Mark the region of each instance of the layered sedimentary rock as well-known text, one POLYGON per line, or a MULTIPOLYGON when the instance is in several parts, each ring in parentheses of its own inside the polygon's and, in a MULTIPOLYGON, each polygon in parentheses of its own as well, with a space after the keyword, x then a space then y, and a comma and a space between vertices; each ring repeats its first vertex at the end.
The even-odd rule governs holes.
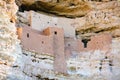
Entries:
POLYGON ((91 6, 87 3, 89 2, 78 0, 73 1, 75 0, 36 0, 38 1, 34 0, 31 1, 27 0, 16 0, 16 1, 20 7, 21 10, 34 10, 39 11, 41 10, 46 12, 55 14, 68 17, 72 17, 83 16, 88 13, 91 9, 91 6))
MULTIPOLYGON (((72 19, 61 17, 54 16, 38 13, 33 12, 32 21, 36 20, 37 21, 42 21, 40 25, 40 27, 43 26, 40 29, 44 29, 44 27, 51 26, 58 26, 67 27, 65 31, 66 31, 69 38, 66 36, 64 45, 62 46, 65 46, 65 53, 61 50, 64 57, 66 57, 65 61, 66 65, 66 71, 64 71, 68 74, 62 74, 58 71, 54 71, 54 63, 56 66, 57 64, 57 70, 60 64, 61 67, 60 62, 58 66, 56 61, 55 64, 54 61, 56 58, 59 62, 62 58, 58 59, 52 55, 49 55, 43 52, 39 53, 27 51, 23 50, 23 53, 21 53, 21 49, 18 43, 17 37, 15 33, 16 32, 15 23, 15 18, 16 20, 15 14, 17 10, 17 8, 14 2, 14 0, 3 0, 1 1, 0 2, 0 34, 0 78, 6 80, 41 80, 46 79, 71 80, 71 79, 78 80, 118 80, 120 79, 119 74, 120 76, 120 63, 119 65, 120 57, 120 49, 119 51, 120 45, 119 46, 120 41, 119 38, 120 34, 119 33, 120 19, 119 10, 120 2, 116 1, 104 2, 88 1, 84 6, 84 4, 84 0, 83 3, 81 3, 77 0, 42 0, 34 1, 36 0, 17 0, 20 6, 21 4, 29 6, 31 9, 47 11, 50 10, 51 13, 55 13, 59 15, 70 17, 75 17, 77 18, 73 19, 72 19), (80 45, 82 44, 81 39, 87 39, 85 38, 89 39, 88 43, 86 46, 80 45), (70 30, 75 31, 76 31, 77 37, 78 38, 74 37, 76 36, 74 32, 73 31, 72 36, 68 34, 70 33, 71 34, 70 30), (81 10, 86 6, 85 12, 81 10), (78 16, 83 16, 84 14, 84 17, 77 17, 78 16), (110 36, 106 35, 104 34, 109 34, 110 36), (76 52, 77 49, 80 52, 76 52), (91 6, 91 8, 87 6, 91 6), (76 43, 80 42, 80 44, 76 43), (79 48, 80 46, 81 50, 79 48), (82 14, 81 11, 83 12, 82 14), (70 49, 71 51, 68 50, 70 49)), ((28 13, 27 14, 21 13, 19 13, 19 19, 20 23, 18 23, 18 26, 26 26, 37 27, 35 28, 39 30, 39 26, 36 26, 37 22, 30 22, 30 21, 28 13)), ((57 45, 51 45, 58 49, 54 52, 60 52, 58 47, 55 46, 57 45)), ((62 45, 59 42, 58 45, 56 46, 58 46, 62 45)), ((57 44, 57 41, 53 43, 57 44)), ((25 9, 28 10, 30 9, 25 9)), ((59 38, 54 38, 57 39, 59 38)), ((59 41, 60 42, 61 38, 59 41)))
POLYGON ((112 34, 113 37, 119 37, 120 25, 120 18, 119 14, 120 10, 119 5, 120 7, 120 2, 118 1, 113 1, 109 2, 99 2, 97 3, 93 2, 94 9, 87 14, 84 18, 83 20, 84 22, 85 20, 84 25, 80 26, 82 25, 79 23, 75 26, 79 26, 76 28, 77 34, 84 36, 91 36, 95 34, 104 33, 108 33, 112 34))

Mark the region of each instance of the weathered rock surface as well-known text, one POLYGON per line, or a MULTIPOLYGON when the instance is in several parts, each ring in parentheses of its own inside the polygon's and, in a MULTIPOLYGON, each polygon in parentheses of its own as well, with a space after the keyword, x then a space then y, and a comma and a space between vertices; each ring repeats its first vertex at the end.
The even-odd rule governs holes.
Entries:
POLYGON ((0 51, 1 59, 11 61, 9 62, 13 61, 12 56, 10 56, 15 49, 15 45, 18 44, 17 36, 16 34, 15 21, 14 23, 16 16, 17 15, 15 15, 17 11, 18 8, 17 7, 15 3, 13 2, 15 1, 10 0, 12 1, 5 1, 7 2, 3 1, 0 1, 0 51))
POLYGON ((120 2, 118 1, 112 1, 110 2, 103 2, 95 3, 95 2, 93 3, 94 9, 87 14, 84 18, 83 20, 86 21, 83 23, 85 24, 81 26, 80 27, 81 23, 79 23, 76 25, 77 27, 78 34, 84 36, 90 36, 95 34, 104 33, 108 33, 112 34, 113 37, 119 37, 120 35, 119 36, 120 26, 120 18, 119 14, 120 10, 119 5, 120 7, 120 2))
MULTIPOLYGON (((53 71, 53 63, 54 57, 52 56, 46 55, 42 55, 35 53, 34 53, 27 51, 23 51, 23 54, 21 48, 18 44, 17 35, 16 37, 15 31, 16 33, 15 23, 14 23, 16 18, 15 15, 17 10, 17 6, 15 5, 14 0, 3 0, 1 1, 0 2, 0 51, 0 80, 39 80, 48 79, 69 80, 73 79, 74 80, 120 80, 120 56, 120 49, 119 51, 120 45, 119 46, 120 40, 119 38, 120 34, 120 28, 119 30, 120 24, 120 16, 119 12, 120 10, 119 5, 120 7, 120 2, 116 1, 104 2, 87 2, 87 4, 92 6, 92 9, 88 7, 87 6, 87 10, 83 11, 83 13, 81 13, 81 4, 80 6, 76 5, 80 2, 77 0, 70 4, 71 0, 61 0, 57 3, 58 0, 52 2, 49 0, 43 1, 45 0, 38 1, 41 6, 40 9, 45 10, 49 10, 49 8, 48 7, 58 4, 59 7, 55 6, 51 8, 50 12, 59 14, 60 15, 64 15, 68 17, 73 17, 85 15, 84 17, 80 18, 73 19, 74 23, 74 27, 76 28, 77 34, 79 38, 89 37, 95 35, 105 33, 109 33, 113 36, 111 45, 110 46, 110 51, 103 51, 97 50, 93 51, 83 52, 79 53, 82 55, 74 55, 66 61, 67 63, 67 70, 69 74, 69 75, 62 74, 53 71), (61 10, 65 5, 65 9, 61 10), (86 12, 90 10, 91 10, 89 13, 86 12), (47 3, 50 1, 51 3, 47 3), (78 3, 75 2, 78 1, 78 3), (45 7, 47 5, 49 6, 45 7), (68 11, 65 10, 68 9, 68 11)), ((30 6, 36 2, 37 2, 37 0, 20 0, 18 1, 23 1, 22 5, 23 4, 30 6)), ((21 22, 25 24, 29 25, 28 19, 24 18, 25 17, 20 17, 21 22)), ((85 3, 82 0, 83 4, 85 3)))
POLYGON ((18 57, 17 55, 21 53, 20 47, 19 44, 18 46, 19 42, 17 38, 16 31, 15 23, 16 17, 16 13, 18 9, 17 5, 15 4, 14 0, 1 0, 0 3, 0 80, 18 80, 16 79, 12 79, 8 77, 13 77, 12 75, 15 73, 11 70, 12 68, 12 67, 16 61, 16 60, 18 57))
POLYGON ((91 9, 91 6, 87 3, 89 2, 78 0, 31 0, 33 1, 25 0, 17 0, 15 1, 19 4, 17 5, 21 5, 21 8, 24 10, 34 10, 38 11, 41 10, 49 13, 53 13, 59 15, 68 17, 72 17, 83 16, 88 13, 91 9))

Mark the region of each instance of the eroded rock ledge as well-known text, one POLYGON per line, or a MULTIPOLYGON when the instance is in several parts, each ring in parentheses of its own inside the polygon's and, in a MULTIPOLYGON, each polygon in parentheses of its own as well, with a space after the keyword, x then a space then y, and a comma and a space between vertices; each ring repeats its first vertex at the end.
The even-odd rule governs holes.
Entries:
POLYGON ((76 30, 77 32, 77 34, 84 36, 90 36, 96 34, 103 33, 107 33, 112 34, 113 37, 116 38, 114 37, 119 37, 120 35, 119 36, 120 26, 120 22, 119 24, 120 20, 120 16, 119 14, 120 10, 119 5, 120 7, 120 2, 118 1, 112 1, 110 2, 104 2, 94 3, 94 7, 95 9, 91 11, 85 16, 83 20, 85 21, 84 25, 83 26, 79 26, 80 22, 77 26, 78 26, 76 30))
POLYGON ((87 1, 75 0, 49 0, 51 1, 47 0, 36 0, 38 1, 32 0, 33 1, 26 0, 23 0, 19 1, 15 1, 19 4, 18 5, 22 6, 20 7, 21 9, 19 10, 29 10, 42 11, 49 12, 47 13, 52 13, 58 15, 69 17, 74 17, 83 16, 87 14, 92 8, 91 7, 87 1))

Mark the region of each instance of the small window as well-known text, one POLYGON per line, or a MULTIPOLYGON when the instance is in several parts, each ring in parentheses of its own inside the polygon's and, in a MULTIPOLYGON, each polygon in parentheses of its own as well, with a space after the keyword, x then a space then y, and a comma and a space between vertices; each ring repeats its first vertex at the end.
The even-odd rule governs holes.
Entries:
POLYGON ((44 44, 44 41, 42 41, 42 44, 44 44))
POLYGON ((58 32, 54 31, 54 34, 57 35, 57 33, 58 32))
POLYGON ((27 38, 29 38, 29 33, 27 33, 27 38))
POLYGON ((67 45, 70 46, 70 44, 67 45))

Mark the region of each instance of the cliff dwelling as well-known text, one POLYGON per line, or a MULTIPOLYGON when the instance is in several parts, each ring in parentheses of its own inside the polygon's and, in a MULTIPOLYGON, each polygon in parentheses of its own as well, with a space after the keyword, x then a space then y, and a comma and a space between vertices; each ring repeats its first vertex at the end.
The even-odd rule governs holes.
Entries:
POLYGON ((0 80, 120 80, 120 23, 120 0, 0 0, 0 80))
MULTIPOLYGON (((59 27, 56 26, 52 27, 45 27, 47 28, 42 30, 38 29, 38 30, 34 28, 34 24, 33 26, 27 26, 27 25, 21 28, 23 29, 22 32, 21 43, 23 47, 23 49, 41 54, 41 52, 45 54, 51 55, 55 57, 54 62, 54 69, 59 72, 66 73, 67 73, 66 59, 67 59, 73 55, 74 54, 73 52, 80 54, 82 52, 93 51, 98 50, 109 51, 110 49, 110 48, 112 37, 111 35, 106 33, 97 35, 90 37, 90 39, 78 39, 74 36, 69 36, 68 38, 68 31, 69 33, 72 31, 67 30, 67 34, 65 31, 66 31, 66 28, 62 28, 65 26, 59 27), (59 64, 63 64, 64 65, 59 65, 59 64)), ((30 21, 32 21, 31 19, 30 21)), ((62 21, 60 22, 62 23, 62 21)), ((60 24, 62 25, 64 24, 60 24)))

